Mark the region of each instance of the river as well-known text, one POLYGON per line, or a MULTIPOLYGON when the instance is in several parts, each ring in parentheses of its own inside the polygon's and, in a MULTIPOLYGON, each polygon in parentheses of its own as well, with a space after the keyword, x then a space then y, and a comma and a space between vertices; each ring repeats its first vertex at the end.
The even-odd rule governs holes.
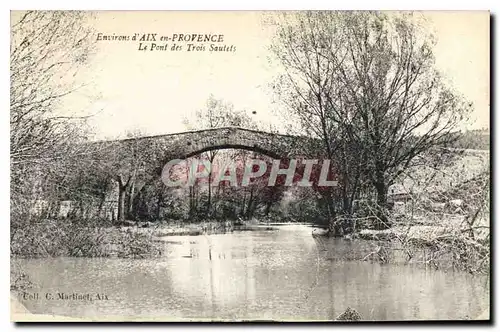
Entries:
POLYGON ((311 236, 311 228, 306 226, 282 226, 277 230, 248 231, 214 235, 164 237, 166 251, 163 257, 155 259, 98 259, 80 258, 12 259, 13 268, 20 268, 30 276, 36 286, 28 294, 40 294, 38 299, 26 299, 27 295, 19 294, 19 300, 33 313, 85 318, 124 317, 131 319, 143 318, 225 320, 333 320, 348 307, 355 308, 366 320, 414 320, 474 318, 489 307, 489 279, 485 276, 474 276, 460 272, 446 272, 414 265, 392 264, 339 259, 350 252, 370 245, 365 241, 350 241, 338 239, 323 240, 327 244, 319 242, 311 236), (71 299, 61 300, 57 294, 101 294, 105 300, 71 299))

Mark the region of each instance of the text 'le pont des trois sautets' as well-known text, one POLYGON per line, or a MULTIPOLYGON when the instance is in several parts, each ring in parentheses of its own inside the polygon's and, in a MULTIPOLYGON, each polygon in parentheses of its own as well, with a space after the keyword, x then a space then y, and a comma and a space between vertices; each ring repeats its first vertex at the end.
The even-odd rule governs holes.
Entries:
POLYGON ((164 35, 159 33, 141 33, 127 34, 107 33, 99 32, 97 35, 97 42, 136 42, 138 51, 150 52, 153 51, 170 51, 177 52, 181 51, 192 52, 236 52, 236 46, 225 42, 225 34, 183 33, 176 33, 164 35))

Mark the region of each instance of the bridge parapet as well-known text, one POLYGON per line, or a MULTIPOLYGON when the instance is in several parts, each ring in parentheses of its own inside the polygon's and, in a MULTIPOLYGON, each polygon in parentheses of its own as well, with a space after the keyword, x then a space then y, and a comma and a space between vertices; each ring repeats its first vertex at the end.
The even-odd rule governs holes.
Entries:
POLYGON ((140 146, 149 146, 153 147, 155 151, 164 151, 164 155, 160 158, 165 162, 172 159, 184 159, 206 151, 232 148, 249 150, 264 154, 276 159, 283 158, 308 157, 311 151, 310 138, 299 136, 287 135, 247 129, 238 127, 224 127, 218 128, 200 130, 171 134, 126 139, 106 142, 114 148, 121 148, 118 146, 125 146, 129 144, 134 144, 140 146))

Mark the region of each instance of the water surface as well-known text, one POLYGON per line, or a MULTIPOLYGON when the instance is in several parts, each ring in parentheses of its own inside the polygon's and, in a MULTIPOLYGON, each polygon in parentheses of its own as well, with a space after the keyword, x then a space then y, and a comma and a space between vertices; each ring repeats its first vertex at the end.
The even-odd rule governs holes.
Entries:
POLYGON ((304 226, 282 226, 276 231, 267 230, 215 235, 164 237, 166 251, 163 257, 156 259, 109 259, 69 258, 39 259, 12 259, 14 269, 22 268, 37 285, 30 293, 39 293, 39 299, 26 299, 20 294, 20 300, 32 313, 82 317, 125 316, 129 318, 142 318, 168 317, 180 319, 330 320, 335 318, 348 307, 356 309, 366 320, 461 319, 478 316, 489 306, 489 278, 456 272, 447 272, 404 264, 381 265, 375 262, 347 261, 339 259, 352 252, 371 250, 369 242, 334 239, 319 241, 311 237, 311 228, 304 226), (72 294, 104 294, 108 300, 68 299, 60 300, 57 293, 72 294))

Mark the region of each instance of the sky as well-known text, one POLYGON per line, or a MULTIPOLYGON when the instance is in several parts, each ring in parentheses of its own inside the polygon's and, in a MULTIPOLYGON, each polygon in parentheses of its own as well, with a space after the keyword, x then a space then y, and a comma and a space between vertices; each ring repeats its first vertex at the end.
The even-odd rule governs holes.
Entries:
MULTIPOLYGON (((151 41, 142 45, 146 50, 139 50, 139 41, 97 41, 97 48, 87 67, 80 72, 80 80, 88 84, 66 99, 60 112, 79 112, 83 115, 92 115, 89 119, 98 139, 123 137, 127 132, 139 131, 145 135, 181 132, 187 129, 184 119, 192 119, 196 111, 203 109, 210 94, 219 99, 233 103, 236 109, 243 110, 264 126, 271 125, 280 128, 284 121, 273 98, 270 87, 280 68, 268 62, 269 52, 267 48, 271 40, 272 28, 263 23, 262 12, 109 12, 97 12, 93 22, 96 32, 105 35, 127 35, 156 33, 157 45, 167 44, 169 50, 173 41, 164 42, 157 40, 162 36, 184 35, 193 33, 223 35, 223 44, 233 45, 234 52, 186 51, 150 51, 151 41)), ((458 92, 474 103, 475 108, 471 122, 463 126, 470 129, 489 128, 489 12, 424 12, 423 16, 427 21, 437 40, 435 51, 437 67, 458 92)), ((186 42, 182 42, 183 48, 187 47, 186 42)))

